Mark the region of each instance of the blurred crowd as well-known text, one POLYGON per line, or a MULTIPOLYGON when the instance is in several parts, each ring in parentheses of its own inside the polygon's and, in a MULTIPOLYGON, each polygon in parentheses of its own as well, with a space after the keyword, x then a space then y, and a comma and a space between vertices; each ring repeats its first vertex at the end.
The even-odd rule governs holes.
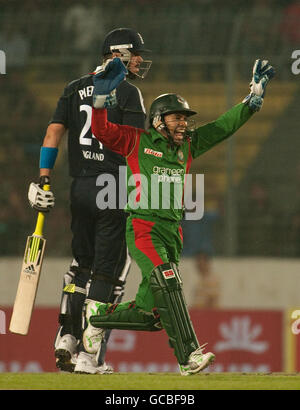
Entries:
POLYGON ((150 44, 155 54, 171 55, 175 52, 179 55, 226 55, 233 52, 244 54, 265 52, 276 53, 287 44, 299 44, 300 33, 299 24, 300 2, 283 0, 255 0, 251 2, 235 0, 224 1, 220 0, 110 0, 65 1, 25 0, 21 4, 16 0, 0 0, 0 44, 10 44, 22 52, 20 57, 29 50, 31 56, 54 55, 58 56, 75 55, 81 57, 94 56, 106 32, 118 26, 134 27, 143 33, 146 42, 150 44))

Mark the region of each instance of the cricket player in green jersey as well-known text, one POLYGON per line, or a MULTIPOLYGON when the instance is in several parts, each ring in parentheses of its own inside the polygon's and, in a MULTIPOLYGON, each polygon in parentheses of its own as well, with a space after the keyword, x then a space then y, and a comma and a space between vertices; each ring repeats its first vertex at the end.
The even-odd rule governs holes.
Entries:
POLYGON ((182 375, 192 375, 202 370, 215 360, 215 356, 212 352, 205 353, 199 343, 190 318, 182 288, 182 282, 178 267, 182 244, 182 233, 180 225, 184 209, 184 183, 193 160, 233 134, 262 106, 266 85, 275 73, 273 67, 265 60, 256 60, 250 85, 250 93, 242 103, 238 104, 214 121, 192 131, 188 130, 188 118, 197 113, 189 108, 187 101, 177 94, 163 94, 154 100, 150 109, 150 127, 148 131, 132 127, 110 123, 107 119, 106 107, 113 105, 115 87, 124 77, 126 70, 121 61, 116 58, 109 63, 105 71, 94 76, 94 92, 92 122, 92 131, 96 138, 113 151, 124 156, 127 163, 127 189, 128 197, 127 210, 130 214, 127 220, 126 240, 131 254, 141 270, 142 278, 135 300, 116 304, 108 304, 93 300, 88 301, 86 308, 86 326, 83 336, 83 342, 86 352, 92 354, 97 352, 106 329, 119 329, 153 331, 164 329, 168 335, 170 345, 173 349, 182 375), (170 189, 163 192, 163 186, 170 189))

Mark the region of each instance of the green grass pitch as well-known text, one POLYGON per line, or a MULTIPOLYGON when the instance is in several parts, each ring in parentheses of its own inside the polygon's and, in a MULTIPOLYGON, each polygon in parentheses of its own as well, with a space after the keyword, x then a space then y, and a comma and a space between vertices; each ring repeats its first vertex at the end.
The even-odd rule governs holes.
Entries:
POLYGON ((113 390, 219 390, 300 390, 300 374, 270 373, 272 374, 254 373, 204 373, 192 376, 183 377, 178 374, 170 373, 117 373, 110 375, 86 375, 63 373, 0 373, 0 390, 113 390))

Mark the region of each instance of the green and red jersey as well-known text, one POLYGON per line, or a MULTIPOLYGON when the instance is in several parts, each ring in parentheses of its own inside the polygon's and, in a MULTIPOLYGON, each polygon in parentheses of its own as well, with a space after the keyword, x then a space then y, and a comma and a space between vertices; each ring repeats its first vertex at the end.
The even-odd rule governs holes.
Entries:
POLYGON ((201 155, 217 144, 230 136, 240 128, 253 114, 246 104, 240 103, 232 108, 216 120, 198 128, 194 131, 188 133, 188 137, 181 146, 171 147, 167 138, 152 128, 146 130, 124 125, 115 124, 108 121, 106 109, 93 109, 92 118, 92 132, 106 147, 126 158, 127 166, 127 188, 128 196, 127 211, 140 217, 147 216, 162 218, 174 221, 181 221, 183 214, 185 176, 189 173, 192 160, 201 155))

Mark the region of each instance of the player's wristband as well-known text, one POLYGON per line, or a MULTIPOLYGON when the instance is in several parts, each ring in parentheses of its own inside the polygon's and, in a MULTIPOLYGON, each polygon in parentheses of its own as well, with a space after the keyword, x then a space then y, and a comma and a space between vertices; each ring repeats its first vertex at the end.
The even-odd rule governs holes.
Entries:
POLYGON ((242 102, 247 105, 249 106, 249 108, 252 112, 256 112, 260 110, 263 104, 263 97, 256 95, 252 94, 247 95, 242 102))
POLYGON ((42 146, 40 152, 40 162, 39 164, 40 168, 52 169, 54 166, 58 152, 58 148, 50 147, 46 147, 42 146))

